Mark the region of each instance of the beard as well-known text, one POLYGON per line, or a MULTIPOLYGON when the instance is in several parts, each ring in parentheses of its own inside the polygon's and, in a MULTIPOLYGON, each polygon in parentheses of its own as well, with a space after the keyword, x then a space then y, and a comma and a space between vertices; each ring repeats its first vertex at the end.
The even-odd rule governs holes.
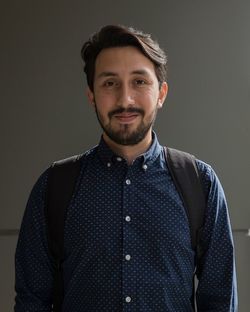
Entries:
POLYGON ((119 108, 108 113, 109 122, 105 124, 103 116, 99 113, 97 108, 95 104, 95 109, 98 120, 103 130, 108 137, 117 144, 126 146, 135 145, 141 142, 146 136, 148 132, 152 127, 156 118, 158 108, 156 107, 152 113, 148 116, 146 120, 144 120, 145 113, 144 110, 137 108, 133 108, 133 107, 125 109, 126 108, 119 108), (138 126, 133 130, 130 129, 132 125, 128 124, 121 124, 119 129, 115 129, 112 125, 111 120, 113 115, 122 113, 136 113, 141 116, 142 119, 138 126))

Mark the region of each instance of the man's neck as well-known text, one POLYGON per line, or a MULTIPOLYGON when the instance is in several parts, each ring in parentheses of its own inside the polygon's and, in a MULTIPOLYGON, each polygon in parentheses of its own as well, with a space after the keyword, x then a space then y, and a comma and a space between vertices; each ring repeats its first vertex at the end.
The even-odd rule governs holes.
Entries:
POLYGON ((118 144, 113 141, 112 141, 104 132, 103 137, 105 141, 114 153, 120 156, 125 159, 130 166, 136 158, 140 155, 147 151, 150 146, 152 142, 152 131, 149 131, 148 133, 142 141, 135 145, 122 145, 118 144))

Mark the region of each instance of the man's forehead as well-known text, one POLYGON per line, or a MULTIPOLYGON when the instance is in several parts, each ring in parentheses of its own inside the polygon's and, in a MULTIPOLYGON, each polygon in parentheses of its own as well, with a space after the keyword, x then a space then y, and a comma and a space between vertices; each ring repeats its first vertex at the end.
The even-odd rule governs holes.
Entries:
POLYGON ((154 65, 151 59, 143 54, 138 48, 131 46, 127 46, 125 47, 116 47, 106 48, 101 51, 97 56, 95 63, 96 66, 104 66, 107 64, 108 66, 115 65, 124 64, 128 64, 135 67, 136 63, 144 64, 144 66, 154 66, 154 65))

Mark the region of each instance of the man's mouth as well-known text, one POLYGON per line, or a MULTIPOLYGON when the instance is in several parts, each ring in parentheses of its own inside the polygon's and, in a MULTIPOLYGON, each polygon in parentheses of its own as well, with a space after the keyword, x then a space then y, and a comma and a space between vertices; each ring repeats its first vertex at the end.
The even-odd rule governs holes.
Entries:
POLYGON ((114 118, 120 122, 121 123, 130 123, 134 121, 139 115, 138 113, 122 113, 120 114, 114 114, 114 118))

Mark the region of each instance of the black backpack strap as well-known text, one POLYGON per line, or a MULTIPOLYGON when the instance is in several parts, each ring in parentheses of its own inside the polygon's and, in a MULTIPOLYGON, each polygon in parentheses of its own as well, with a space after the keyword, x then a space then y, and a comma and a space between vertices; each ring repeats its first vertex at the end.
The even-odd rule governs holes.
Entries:
POLYGON ((53 311, 60 312, 61 310, 64 294, 64 289, 62 263, 64 258, 64 224, 68 206, 72 197, 76 184, 77 178, 80 172, 81 166, 81 155, 80 155, 61 160, 53 163, 49 169, 47 196, 47 204, 45 208, 45 214, 47 225, 48 242, 49 250, 54 260, 55 265, 54 272, 53 304, 53 311))
POLYGON ((203 250, 201 242, 201 237, 205 216, 206 200, 201 180, 194 156, 192 155, 172 148, 164 147, 165 156, 168 168, 178 192, 182 200, 188 217, 190 230, 192 247, 195 252, 195 260, 196 270, 193 276, 193 292, 191 300, 194 311, 196 311, 195 280, 195 275, 199 266, 200 260, 203 253, 203 250))
POLYGON ((196 263, 198 262, 202 254, 202 250, 200 242, 200 238, 204 222, 206 206, 206 200, 201 180, 194 156, 188 153, 183 152, 172 148, 164 147, 165 155, 168 167, 169 170, 179 194, 180 194, 182 200, 188 217, 190 228, 192 248, 196 251, 196 263))

